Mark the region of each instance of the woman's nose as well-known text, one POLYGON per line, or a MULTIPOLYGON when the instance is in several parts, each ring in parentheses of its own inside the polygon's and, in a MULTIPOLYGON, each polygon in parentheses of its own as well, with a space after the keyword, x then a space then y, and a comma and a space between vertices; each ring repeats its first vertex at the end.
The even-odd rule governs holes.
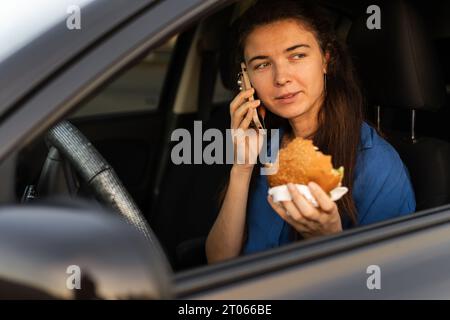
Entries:
POLYGON ((278 86, 283 86, 291 82, 291 80, 289 72, 289 68, 287 68, 283 66, 278 66, 275 68, 274 81, 275 85, 278 86))

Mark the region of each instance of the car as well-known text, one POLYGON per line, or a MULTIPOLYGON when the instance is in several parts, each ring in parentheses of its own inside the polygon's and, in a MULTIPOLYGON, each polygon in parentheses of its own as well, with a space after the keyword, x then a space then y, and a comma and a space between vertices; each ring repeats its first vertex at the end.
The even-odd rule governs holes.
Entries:
POLYGON ((368 117, 397 150, 409 170, 417 201, 417 213, 349 230, 338 234, 299 242, 215 264, 206 264, 205 239, 218 213, 220 194, 230 169, 230 163, 206 162, 201 157, 214 134, 229 129, 229 104, 236 92, 236 75, 229 73, 230 43, 225 41, 231 22, 253 1, 203 0, 96 0, 34 1, 32 7, 16 2, 0 12, 1 38, 0 59, 0 298, 10 299, 385 299, 450 298, 450 136, 447 123, 450 118, 448 103, 450 67, 447 57, 450 46, 450 6, 447 1, 382 1, 330 0, 316 1, 333 17, 336 32, 350 48, 368 100, 368 117), (183 134, 195 136, 191 163, 173 163, 173 151, 183 134), (368 24, 378 14, 379 24, 368 24))

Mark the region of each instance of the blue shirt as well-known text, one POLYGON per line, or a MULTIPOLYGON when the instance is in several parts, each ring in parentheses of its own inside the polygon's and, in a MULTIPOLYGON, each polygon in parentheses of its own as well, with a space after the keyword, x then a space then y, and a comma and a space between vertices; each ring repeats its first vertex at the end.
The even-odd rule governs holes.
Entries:
MULTIPOLYGON (((357 211, 357 220, 359 225, 364 225, 408 214, 415 211, 415 198, 408 172, 398 154, 393 147, 378 135, 374 129, 364 122, 361 128, 361 136, 354 174, 354 181, 352 194, 357 211)), ((267 177, 263 175, 258 175, 252 192, 249 197, 247 211, 247 240, 243 249, 244 254, 256 252, 275 247, 291 242, 290 235, 290 225, 283 220, 271 207, 267 201, 268 187, 267 177)), ((351 221, 343 217, 342 222, 343 230, 352 227, 351 221)))

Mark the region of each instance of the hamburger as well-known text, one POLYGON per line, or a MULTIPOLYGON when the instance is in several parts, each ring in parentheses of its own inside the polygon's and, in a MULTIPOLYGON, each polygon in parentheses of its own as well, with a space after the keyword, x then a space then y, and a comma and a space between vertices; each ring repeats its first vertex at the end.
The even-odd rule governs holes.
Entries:
POLYGON ((332 158, 330 155, 325 155, 314 146, 312 140, 303 139, 298 137, 291 141, 288 145, 279 151, 278 170, 276 174, 268 175, 268 182, 271 188, 289 183, 306 185, 312 181, 316 183, 327 193, 339 186, 340 186, 344 173, 344 168, 333 169, 332 158))

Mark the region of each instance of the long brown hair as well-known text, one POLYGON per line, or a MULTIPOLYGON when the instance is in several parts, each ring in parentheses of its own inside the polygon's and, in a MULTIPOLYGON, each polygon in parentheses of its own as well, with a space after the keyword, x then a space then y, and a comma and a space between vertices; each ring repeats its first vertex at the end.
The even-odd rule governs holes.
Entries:
MULTIPOLYGON (((240 61, 244 61, 243 54, 246 40, 249 34, 257 27, 286 19, 295 19, 304 27, 314 34, 323 54, 328 51, 330 58, 327 65, 326 84, 326 89, 324 93, 324 100, 318 116, 318 127, 313 137, 314 144, 323 152, 331 155, 334 167, 344 166, 345 170, 343 185, 349 188, 349 192, 337 204, 341 215, 347 215, 355 225, 357 220, 357 212, 352 195, 355 165, 360 139, 360 133, 363 120, 363 111, 364 101, 350 56, 345 45, 338 40, 326 12, 312 3, 287 0, 268 1, 260 0, 246 11, 242 17, 237 21, 231 36, 237 39, 231 64, 232 72, 237 73, 240 61)), ((266 118, 267 128, 277 128, 284 124, 288 128, 287 119, 283 119, 268 111, 266 118)))

